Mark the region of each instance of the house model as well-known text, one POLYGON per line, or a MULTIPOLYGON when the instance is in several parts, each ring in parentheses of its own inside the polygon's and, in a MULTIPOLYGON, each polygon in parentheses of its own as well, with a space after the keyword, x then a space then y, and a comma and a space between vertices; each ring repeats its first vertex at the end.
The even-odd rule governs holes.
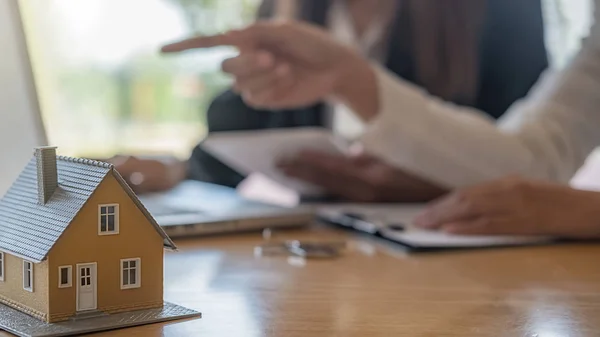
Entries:
POLYGON ((173 243, 148 212, 112 165, 96 161, 56 156, 56 148, 44 147, 35 149, 35 155, 0 202, 0 303, 48 323, 65 321, 78 316, 96 313, 109 314, 163 307, 163 260, 164 248, 176 249, 173 243))

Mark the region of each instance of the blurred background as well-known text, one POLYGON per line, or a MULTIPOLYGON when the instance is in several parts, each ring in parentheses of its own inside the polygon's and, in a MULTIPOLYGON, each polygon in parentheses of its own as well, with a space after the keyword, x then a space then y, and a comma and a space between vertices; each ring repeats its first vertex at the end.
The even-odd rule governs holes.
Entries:
MULTIPOLYGON (((219 72, 219 62, 236 52, 226 48, 197 51, 183 55, 164 57, 157 52, 160 46, 166 42, 196 34, 211 34, 246 25, 253 20, 260 0, 20 0, 43 116, 50 143, 60 147, 63 154, 90 157, 107 157, 117 153, 156 154, 173 154, 184 159, 205 134, 205 111, 212 98, 230 84, 229 79, 219 72)), ((578 48, 591 23, 591 0, 544 0, 547 30, 547 41, 553 67, 557 69, 563 67, 578 48)))

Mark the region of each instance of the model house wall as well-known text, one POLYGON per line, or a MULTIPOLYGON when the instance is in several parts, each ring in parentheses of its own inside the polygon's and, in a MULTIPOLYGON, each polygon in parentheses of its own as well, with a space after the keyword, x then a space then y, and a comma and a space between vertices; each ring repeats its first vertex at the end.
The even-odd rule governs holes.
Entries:
POLYGON ((3 256, 4 271, 3 269, 3 280, 0 279, 0 302, 10 305, 39 319, 46 320, 48 313, 48 262, 46 261, 37 264, 33 263, 33 292, 24 289, 23 278, 23 263, 24 259, 12 255, 8 253, 1 253, 3 256))
POLYGON ((51 251, 48 258, 49 268, 49 285, 50 321, 61 320, 76 315, 77 289, 82 278, 77 271, 77 264, 97 263, 97 310, 110 313, 163 306, 163 240, 123 189, 111 173, 105 178, 51 251), (110 235, 99 235, 99 205, 118 205, 118 234, 110 235), (140 288, 121 289, 122 259, 137 259, 140 258, 140 288), (59 270, 60 266, 72 266, 72 286, 59 288, 59 270))

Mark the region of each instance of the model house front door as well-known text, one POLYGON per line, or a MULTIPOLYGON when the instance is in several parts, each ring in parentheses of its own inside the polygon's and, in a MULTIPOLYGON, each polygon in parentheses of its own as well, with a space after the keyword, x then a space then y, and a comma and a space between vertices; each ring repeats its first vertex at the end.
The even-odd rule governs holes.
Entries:
POLYGON ((85 311, 97 309, 97 286, 96 264, 77 264, 77 311, 85 311))

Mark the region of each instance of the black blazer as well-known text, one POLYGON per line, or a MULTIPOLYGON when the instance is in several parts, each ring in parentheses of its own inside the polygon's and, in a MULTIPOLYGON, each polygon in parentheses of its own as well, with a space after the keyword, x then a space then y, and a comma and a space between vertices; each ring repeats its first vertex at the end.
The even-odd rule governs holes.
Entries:
MULTIPOLYGON (((488 0, 486 19, 480 39, 480 74, 477 100, 471 106, 484 112, 497 119, 517 100, 525 96, 548 65, 547 53, 545 46, 544 26, 541 0, 488 0)), ((258 110, 247 106, 239 96, 229 90, 214 99, 207 112, 208 132, 313 126, 324 126, 327 119, 322 103, 308 108, 279 111, 258 110)), ((386 67, 399 76, 418 85, 414 71, 414 60, 405 47, 409 36, 401 36, 408 30, 401 27, 409 21, 403 18, 404 13, 399 10, 393 24, 386 67)), ((190 178, 209 181, 231 186, 237 185, 243 178, 204 153, 201 148, 197 146, 190 160, 190 178)), ((301 16, 304 20, 324 26, 331 0, 303 0, 301 10, 301 16)), ((265 0, 259 14, 262 18, 273 16, 273 1, 265 0)), ((459 100, 453 103, 464 105, 459 100)))

